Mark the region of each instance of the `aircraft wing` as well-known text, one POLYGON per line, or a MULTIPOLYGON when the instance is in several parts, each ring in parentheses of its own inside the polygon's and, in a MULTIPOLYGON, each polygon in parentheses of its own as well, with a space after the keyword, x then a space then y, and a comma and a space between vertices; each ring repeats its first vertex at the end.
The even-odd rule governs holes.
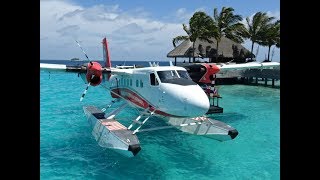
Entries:
POLYGON ((65 71, 67 70, 67 66, 63 64, 52 64, 44 63, 40 63, 40 69, 52 71, 65 71))
MULTIPOLYGON (((86 72, 86 67, 84 66, 72 66, 61 64, 54 64, 44 63, 40 63, 40 69, 42 70, 56 72, 79 72, 86 72)), ((111 71, 111 69, 109 68, 102 68, 102 73, 110 73, 111 71)))
POLYGON ((125 69, 111 68, 111 72, 112 74, 123 75, 132 75, 132 69, 125 69))
POLYGON ((249 62, 251 63, 239 64, 223 64, 217 65, 220 69, 220 71, 232 70, 236 70, 253 69, 265 69, 278 68, 280 67, 280 63, 276 62, 266 62, 262 63, 254 62, 249 62))

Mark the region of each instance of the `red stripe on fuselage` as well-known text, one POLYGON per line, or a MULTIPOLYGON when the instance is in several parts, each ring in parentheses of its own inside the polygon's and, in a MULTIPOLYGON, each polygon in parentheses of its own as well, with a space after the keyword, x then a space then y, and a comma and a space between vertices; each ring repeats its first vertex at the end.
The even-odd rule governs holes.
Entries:
MULTIPOLYGON (((156 108, 151 104, 146 101, 146 100, 136 93, 131 90, 127 88, 115 88, 110 91, 114 92, 119 93, 122 97, 130 101, 134 104, 141 108, 145 109, 149 107, 149 105, 151 106, 150 109, 150 111, 152 111, 156 108)), ((160 115, 172 117, 182 117, 180 116, 172 115, 159 110, 156 110, 155 113, 160 115)))

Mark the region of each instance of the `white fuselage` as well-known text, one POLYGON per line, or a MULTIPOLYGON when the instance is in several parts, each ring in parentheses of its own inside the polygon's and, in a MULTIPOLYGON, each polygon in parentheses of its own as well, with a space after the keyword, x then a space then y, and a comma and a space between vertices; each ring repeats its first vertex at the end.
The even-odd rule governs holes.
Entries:
MULTIPOLYGON (((152 67, 129 69, 125 69, 111 68, 111 76, 108 83, 106 82, 112 91, 118 94, 123 98, 135 106, 141 108, 149 108, 157 114, 160 115, 172 117, 195 117, 203 115, 208 111, 210 104, 207 96, 198 84, 192 81, 185 68, 172 66, 163 66, 159 67, 152 67)), ((104 78, 105 80, 107 75, 106 74, 104 78)))

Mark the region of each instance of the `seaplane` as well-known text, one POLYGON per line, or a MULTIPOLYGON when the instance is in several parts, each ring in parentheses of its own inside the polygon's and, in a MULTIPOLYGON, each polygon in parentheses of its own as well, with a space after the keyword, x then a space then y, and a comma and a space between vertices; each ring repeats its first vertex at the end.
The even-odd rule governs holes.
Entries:
MULTIPOLYGON (((69 66, 62 64, 54 64, 40 63, 40 69, 51 72, 58 71, 73 72, 77 73, 87 85, 83 93, 80 98, 80 102, 84 99, 89 87, 93 87, 100 86, 109 92, 112 98, 112 102, 107 102, 105 107, 101 109, 94 106, 83 106, 84 113, 92 129, 92 133, 99 146, 112 149, 128 157, 136 156, 141 149, 140 143, 137 134, 141 132, 159 130, 170 128, 176 128, 186 133, 203 136, 220 141, 225 141, 234 139, 238 135, 238 131, 229 125, 220 121, 209 118, 205 115, 210 106, 208 97, 201 87, 191 79, 186 69, 182 67, 174 66, 171 61, 169 66, 160 66, 155 63, 149 63, 150 67, 122 66, 112 67, 108 46, 108 42, 105 37, 102 42, 104 66, 97 62, 91 61, 77 40, 78 45, 89 61, 81 66, 69 66), (117 119, 117 115, 128 106, 139 109, 139 115, 132 118, 128 127, 124 125, 117 119), (148 122, 153 123, 148 120, 153 116, 157 116, 166 121, 167 126, 147 128, 143 128, 143 125, 148 122), (109 108, 118 103, 118 107, 112 110, 109 108)), ((214 66, 215 72, 219 71, 219 66, 214 66)))
POLYGON ((253 69, 257 69, 261 70, 266 69, 271 69, 280 68, 280 63, 278 62, 251 62, 247 63, 243 63, 239 64, 233 63, 199 63, 189 64, 183 65, 185 64, 180 64, 180 66, 185 68, 188 72, 191 78, 194 82, 196 82, 201 85, 204 84, 208 84, 212 83, 213 80, 217 78, 224 78, 231 71, 235 72, 236 71, 241 71, 253 69))

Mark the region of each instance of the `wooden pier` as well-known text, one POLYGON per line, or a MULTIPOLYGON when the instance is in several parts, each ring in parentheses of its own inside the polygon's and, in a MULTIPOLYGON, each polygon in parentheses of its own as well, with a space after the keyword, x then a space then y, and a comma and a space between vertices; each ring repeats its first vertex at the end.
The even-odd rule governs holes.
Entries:
MULTIPOLYGON (((276 86, 275 82, 279 80, 280 80, 280 71, 279 67, 274 69, 258 69, 238 70, 230 70, 222 73, 218 73, 217 76, 217 84, 221 84, 219 85, 226 84, 256 84, 254 85, 264 84, 264 86, 270 86, 270 81, 271 83, 271 87, 276 87, 276 86), (260 82, 263 81, 263 83, 260 82)), ((279 86, 281 85, 276 85, 279 86)))
POLYGON ((218 95, 215 95, 212 97, 209 96, 210 107, 207 113, 205 114, 221 113, 223 113, 223 108, 219 106, 219 99, 222 98, 221 96, 217 94, 218 95), (216 105, 215 103, 216 100, 216 105))

